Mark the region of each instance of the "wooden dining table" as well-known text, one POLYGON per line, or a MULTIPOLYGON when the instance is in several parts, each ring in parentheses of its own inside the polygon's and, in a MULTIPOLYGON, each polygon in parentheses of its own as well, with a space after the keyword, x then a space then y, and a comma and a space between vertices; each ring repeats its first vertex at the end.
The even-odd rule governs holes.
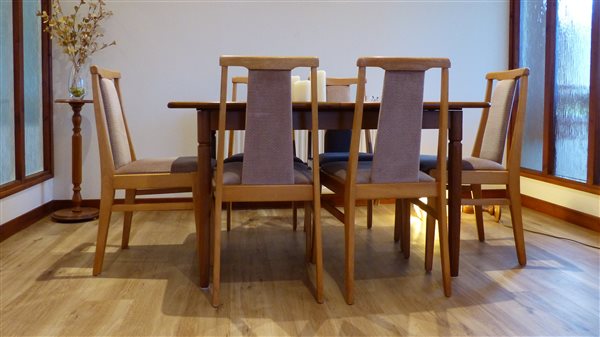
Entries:
MULTIPOLYGON (((199 248, 200 283, 201 287, 208 287, 209 281, 209 233, 211 186, 213 170, 210 159, 215 157, 215 132, 218 128, 219 102, 172 101, 168 103, 168 108, 179 109, 195 109, 197 113, 197 138, 198 170, 200 189, 198 214, 201 224, 198 235, 201 243, 199 248)), ((462 150, 463 110, 469 108, 482 108, 489 107, 489 102, 449 102, 449 118, 448 177, 448 208, 449 244, 451 268, 451 276, 458 276, 459 266, 461 211, 461 174, 462 150)), ((319 111, 319 129, 327 130, 338 129, 351 129, 355 103, 340 103, 320 102, 318 107, 319 111)), ((227 122, 226 129, 231 130, 245 130, 246 102, 227 102, 227 122)), ((297 130, 309 130, 311 126, 311 107, 309 102, 293 102, 293 128, 297 130)), ((437 129, 439 116, 439 102, 424 102, 423 107, 423 129, 437 129)), ((362 129, 377 129, 380 102, 365 102, 364 107, 362 129)))

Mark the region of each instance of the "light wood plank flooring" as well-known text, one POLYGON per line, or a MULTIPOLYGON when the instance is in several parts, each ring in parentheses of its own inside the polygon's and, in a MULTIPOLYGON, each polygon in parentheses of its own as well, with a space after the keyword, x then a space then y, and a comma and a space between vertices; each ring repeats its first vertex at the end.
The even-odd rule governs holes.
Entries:
MULTIPOLYGON (((485 213, 487 242, 477 242, 473 215, 463 214, 462 250, 460 276, 453 279, 453 297, 443 297, 439 261, 436 257, 433 274, 424 273, 424 227, 418 216, 412 219, 412 256, 406 261, 393 241, 393 208, 389 205, 376 206, 373 230, 367 230, 364 207, 359 211, 357 220, 355 305, 347 306, 343 299, 343 225, 323 211, 323 230, 326 302, 321 305, 316 303, 309 287, 312 281, 312 268, 304 265, 304 232, 291 232, 291 210, 247 210, 234 212, 234 229, 229 233, 223 232, 222 277, 222 306, 218 309, 211 308, 208 291, 197 286, 198 275, 194 250, 194 226, 192 212, 141 212, 134 215, 130 250, 119 249, 122 219, 118 212, 113 216, 103 274, 97 277, 91 276, 97 221, 79 224, 58 224, 46 219, 0 243, 0 335, 48 336, 288 336, 436 336, 598 336, 600 329, 599 251, 571 242, 525 232, 529 262, 526 268, 518 268, 507 208, 499 225, 485 213)), ((524 227, 572 238, 599 246, 599 234, 526 210, 524 227)))

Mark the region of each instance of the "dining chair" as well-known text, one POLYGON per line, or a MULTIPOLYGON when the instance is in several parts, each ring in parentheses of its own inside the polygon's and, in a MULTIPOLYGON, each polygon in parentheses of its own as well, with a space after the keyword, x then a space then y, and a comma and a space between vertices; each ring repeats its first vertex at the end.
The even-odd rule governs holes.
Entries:
MULTIPOLYGON (((293 69, 300 67, 309 67, 312 75, 316 78, 316 70, 320 61, 315 57, 220 56, 221 74, 220 105, 218 125, 217 162, 213 186, 213 273, 212 302, 213 306, 219 306, 220 280, 220 257, 221 249, 220 228, 222 203, 227 202, 302 201, 312 210, 312 225, 305 221, 306 233, 306 257, 313 253, 316 269, 315 296, 318 303, 323 303, 323 275, 320 212, 320 195, 319 164, 315 163, 312 172, 306 165, 294 162, 292 139, 292 110, 290 74, 293 69), (227 124, 226 113, 228 67, 243 67, 248 69, 248 91, 244 140, 244 160, 240 162, 224 162, 224 133, 227 124)), ((311 84, 311 128, 313 132, 313 150, 318 151, 318 112, 317 89, 316 82, 311 84)))
MULTIPOLYGON (((120 84, 121 76, 120 72, 101 68, 95 65, 90 68, 92 79, 94 109, 99 148, 101 172, 101 195, 96 249, 93 270, 93 276, 101 274, 111 215, 113 211, 124 211, 124 216, 121 248, 128 248, 133 211, 166 210, 194 210, 197 231, 199 224, 198 210, 195 206, 198 195, 197 162, 197 156, 181 157, 137 159, 125 115, 120 84), (136 195, 192 192, 193 202, 184 202, 177 200, 154 203, 137 202, 136 195), (125 200, 123 204, 115 204, 115 190, 125 190, 125 200)), ((197 250, 199 253, 200 239, 196 237, 197 250)))
MULTIPOLYGON (((235 130, 229 130, 228 135, 228 153, 227 158, 232 161, 243 161, 243 155, 242 153, 235 155, 233 154, 234 146, 234 142, 235 130)), ((247 76, 233 76, 231 82, 232 80, 232 91, 231 98, 232 102, 236 102, 238 94, 238 84, 247 84, 248 79, 247 76)), ((227 203, 226 210, 226 225, 227 231, 231 231, 232 214, 233 204, 231 203, 227 203)))
MULTIPOLYGON (((347 161, 349 157, 350 144, 351 138, 351 130, 325 130, 323 139, 324 141, 324 152, 319 154, 319 161, 322 165, 330 162, 341 161, 347 161)), ((326 98, 327 102, 352 102, 350 86, 358 84, 358 78, 342 78, 328 77, 326 80, 326 98)), ((372 143, 370 130, 365 129, 364 132, 366 148, 366 152, 359 152, 358 161, 368 161, 372 160, 372 143)), ((372 228, 373 210, 374 200, 367 200, 367 228, 372 228)))
MULTIPOLYGON (((325 208, 345 224, 345 298, 348 305, 354 302, 354 248, 355 201, 382 198, 392 198, 397 200, 396 209, 397 214, 408 199, 438 219, 444 295, 451 296, 451 284, 449 264, 446 200, 445 196, 447 179, 446 175, 439 175, 438 179, 427 175, 419 170, 419 154, 422 125, 424 78, 425 72, 431 69, 441 69, 438 147, 438 158, 446 158, 448 136, 448 72, 451 62, 445 58, 406 58, 384 57, 365 57, 357 59, 358 73, 358 81, 351 139, 349 160, 345 162, 332 162, 321 166, 321 182, 335 193, 344 196, 344 213, 329 205, 325 208), (359 161, 358 156, 362 122, 366 71, 368 67, 382 68, 384 72, 383 90, 378 125, 378 134, 376 139, 372 161, 359 161), (427 197, 429 202, 425 205, 416 198, 427 197)), ((447 164, 445 160, 437 160, 438 172, 445 172, 447 164)))
MULTIPOLYGON (((526 107, 529 69, 525 68, 503 71, 491 72, 486 75, 487 84, 485 94, 485 101, 490 103, 490 107, 483 110, 471 157, 462 158, 462 185, 468 185, 471 192, 471 197, 461 199, 461 204, 474 206, 479 241, 485 241, 482 210, 483 205, 509 205, 518 263, 522 266, 526 265, 526 253, 523 229, 521 205, 520 184, 520 170, 523 129, 526 107), (506 186, 506 198, 483 198, 481 185, 501 184, 506 186), (509 138, 509 126, 512 118, 513 124, 512 131, 509 138), (517 108, 513 109, 518 87, 517 108), (502 165, 506 146, 506 164, 502 165)), ((424 156, 421 161, 421 170, 431 169, 431 176, 439 174, 431 166, 431 157, 424 156)), ((427 247, 426 256, 426 268, 431 269, 432 252, 431 247, 427 247)), ((428 218, 427 236, 432 236, 431 225, 434 219, 428 218)))
MULTIPOLYGON (((235 140, 235 130, 229 130, 228 135, 228 154, 224 162, 242 162, 244 157, 243 152, 234 154, 233 151, 235 140)), ((238 85, 243 84, 247 85, 248 81, 248 76, 234 76, 231 81, 232 83, 232 89, 231 98, 232 102, 236 102, 238 95, 238 85)), ((226 205, 226 224, 227 232, 231 230, 232 217, 233 203, 231 202, 226 205)), ((293 212, 292 217, 293 221, 292 226, 294 232, 297 228, 297 205, 292 201, 292 210, 293 212)), ((294 161, 298 163, 304 163, 304 161, 296 156, 295 149, 295 139, 293 137, 294 148, 294 161)), ((304 212, 307 212, 306 208, 304 212)), ((291 135, 294 137, 294 134, 291 135)))

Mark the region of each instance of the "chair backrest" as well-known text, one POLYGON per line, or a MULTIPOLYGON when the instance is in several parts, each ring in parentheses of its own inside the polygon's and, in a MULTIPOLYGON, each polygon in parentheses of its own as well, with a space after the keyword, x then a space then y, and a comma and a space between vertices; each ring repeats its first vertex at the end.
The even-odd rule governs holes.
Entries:
MULTIPOLYGON (((352 102, 350 86, 358 83, 358 78, 327 78, 326 80, 326 98, 327 102, 352 102)), ((351 130, 326 130, 324 136, 324 152, 348 152, 350 147, 351 135, 351 130)))
POLYGON ((120 86, 121 75, 119 72, 100 68, 93 65, 90 69, 92 76, 93 98, 101 164, 103 174, 111 174, 117 169, 137 159, 136 158, 127 123, 123 107, 120 86))
MULTIPOLYGON (((240 66, 248 69, 248 84, 246 114, 246 130, 244 136, 244 157, 242 171, 242 184, 259 184, 263 185, 280 184, 294 184, 293 150, 292 143, 292 128, 291 70, 297 67, 310 67, 312 75, 316 78, 316 70, 319 60, 315 57, 271 57, 249 56, 221 56, 220 63, 222 68, 218 150, 217 155, 217 179, 222 179, 224 152, 223 142, 226 123, 227 71, 229 66, 240 66)), ((317 113, 318 106, 315 81, 311 86, 312 98, 312 130, 318 130, 317 113)), ((318 143, 317 138, 313 136, 314 141, 318 143)))
MULTIPOLYGON (((490 107, 483 109, 479 127, 474 146, 472 156, 494 161, 498 163, 502 163, 513 106, 517 87, 519 87, 519 102, 516 114, 513 119, 517 128, 516 122, 524 120, 525 106, 521 105, 521 101, 526 101, 527 89, 527 80, 529 71, 526 67, 518 69, 498 72, 491 72, 486 75, 487 83, 485 100, 490 103, 490 107)), ((513 138, 509 143, 509 151, 512 144, 521 143, 520 138, 515 140, 514 136, 521 136, 523 132, 513 133, 513 138)), ((522 121, 518 127, 522 129, 522 121)), ((520 144, 518 150, 520 154, 520 144)))
MULTIPOLYGON (((378 133, 375 144, 371 176, 371 183, 386 183, 419 182, 419 160, 422 125, 424 80, 426 70, 434 68, 441 68, 440 102, 438 144, 438 158, 446 158, 448 114, 448 70, 451 62, 445 58, 403 58, 381 57, 364 57, 357 60, 359 82, 357 87, 356 106, 353 124, 350 164, 356 168, 360 138, 360 129, 362 120, 365 85, 366 67, 379 67, 385 71, 378 125, 378 133)), ((438 160, 437 170, 444 173, 446 169, 446 160, 438 160)))
POLYGON ((231 81, 232 83, 232 94, 231 98, 233 102, 238 101, 237 97, 238 91, 238 84, 247 84, 248 82, 248 77, 246 76, 234 76, 231 81))
POLYGON ((328 77, 326 80, 326 98, 328 102, 352 102, 352 98, 350 94, 350 86, 358 83, 358 78, 340 78, 328 77))
MULTIPOLYGON (((248 77, 246 76, 234 76, 231 81, 232 83, 232 91, 231 100, 234 102, 238 101, 238 84, 247 84, 248 82, 248 77)), ((230 157, 233 155, 234 147, 234 141, 235 137, 233 131, 229 131, 228 148, 228 155, 226 156, 230 157)))

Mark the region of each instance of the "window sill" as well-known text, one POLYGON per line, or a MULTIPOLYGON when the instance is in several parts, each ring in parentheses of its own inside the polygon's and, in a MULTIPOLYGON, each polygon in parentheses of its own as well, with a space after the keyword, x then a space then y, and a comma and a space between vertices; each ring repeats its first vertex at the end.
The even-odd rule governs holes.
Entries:
POLYGON ((540 172, 524 168, 521 168, 521 176, 557 185, 573 189, 590 193, 600 195, 600 186, 571 180, 550 175, 544 174, 540 172))
POLYGON ((2 199, 9 196, 26 189, 41 183, 54 177, 50 171, 43 171, 32 175, 22 180, 18 180, 10 182, 0 186, 0 199, 2 199))

